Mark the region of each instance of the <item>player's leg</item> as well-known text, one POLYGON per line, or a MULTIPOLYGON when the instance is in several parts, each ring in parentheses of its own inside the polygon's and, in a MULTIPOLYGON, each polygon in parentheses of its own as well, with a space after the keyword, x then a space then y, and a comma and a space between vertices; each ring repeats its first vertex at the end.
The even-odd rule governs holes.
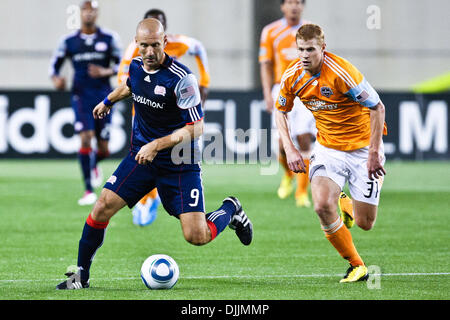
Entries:
POLYGON ((195 245, 202 245, 207 243, 214 239, 228 226, 234 230, 241 242, 245 245, 250 244, 253 235, 252 225, 245 213, 238 199, 234 197, 228 197, 224 199, 221 206, 216 210, 205 214, 203 189, 200 166, 196 164, 186 165, 171 165, 170 171, 166 169, 157 175, 157 187, 161 202, 168 213, 180 219, 184 236, 187 241, 195 245))
POLYGON ((353 200, 353 205, 355 221, 358 226, 362 229, 367 231, 372 229, 375 224, 376 219, 377 215, 378 206, 371 204, 355 200, 353 200))
POLYGON ((107 181, 98 201, 96 203, 92 211, 87 218, 79 245, 78 264, 79 268, 77 273, 73 273, 69 276, 69 280, 61 283, 57 286, 57 289, 79 289, 88 287, 89 271, 95 252, 99 249, 103 242, 107 225, 114 214, 126 205, 131 208, 145 194, 155 187, 153 172, 151 165, 139 165, 134 159, 135 154, 129 153, 122 161, 111 177, 107 181))
POLYGON ((97 196, 93 191, 93 187, 91 181, 91 165, 92 147, 91 142, 94 136, 94 130, 84 130, 79 132, 81 146, 79 150, 78 157, 82 173, 83 180, 85 189, 85 192, 82 198, 78 200, 78 205, 92 205, 97 200, 97 196))
MULTIPOLYGON (((349 183, 349 187, 350 193, 353 199, 352 203, 352 207, 354 215, 354 221, 362 230, 369 230, 373 228, 376 220, 382 185, 383 183, 384 177, 372 180, 369 179, 367 172, 368 147, 351 152, 348 157, 348 166, 351 172, 349 183)), ((384 153, 382 147, 379 153, 383 155, 382 163, 384 164, 384 153)))
POLYGON ((103 183, 103 176, 101 168, 98 163, 110 156, 109 147, 110 129, 110 125, 112 117, 112 112, 105 117, 106 118, 94 120, 95 130, 95 135, 97 143, 97 150, 92 154, 91 169, 91 176, 92 186, 95 188, 100 187, 103 183))
POLYGON ((314 204, 314 208, 319 218, 322 229, 327 239, 344 259, 348 260, 350 267, 345 278, 340 282, 351 282, 361 280, 367 277, 367 270, 354 245, 351 233, 344 224, 340 216, 337 212, 337 203, 341 190, 340 186, 328 177, 316 175, 312 179, 311 184, 312 196, 314 204))
POLYGON ((66 274, 69 278, 68 280, 64 281, 57 285, 56 289, 60 290, 71 289, 80 289, 89 287, 90 270, 93 259, 98 249, 102 246, 109 221, 115 213, 125 206, 126 202, 114 192, 107 189, 103 189, 100 196, 95 205, 92 211, 89 215, 85 223, 79 243, 77 265, 78 271, 66 274))

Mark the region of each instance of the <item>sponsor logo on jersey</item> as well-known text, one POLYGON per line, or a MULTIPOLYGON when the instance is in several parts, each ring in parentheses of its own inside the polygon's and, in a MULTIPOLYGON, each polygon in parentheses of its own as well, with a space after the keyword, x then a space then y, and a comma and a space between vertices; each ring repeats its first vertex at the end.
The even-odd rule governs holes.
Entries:
POLYGON ((333 93, 333 92, 331 88, 324 86, 325 87, 321 87, 320 90, 321 95, 326 96, 324 97, 329 97, 334 94, 333 93))
POLYGON ((281 95, 279 95, 278 101, 280 105, 284 107, 286 104, 286 98, 281 95))
POLYGON ((313 111, 324 110, 330 110, 337 109, 339 105, 335 104, 329 104, 328 102, 320 100, 316 100, 314 99, 312 100, 302 101, 307 108, 313 111))
POLYGON ((78 53, 73 56, 73 60, 76 61, 85 61, 98 60, 102 60, 105 58, 105 54, 100 52, 85 52, 83 53, 78 53))
POLYGON ((166 103, 161 103, 153 101, 145 97, 137 95, 133 93, 132 94, 132 99, 138 103, 144 104, 153 108, 163 109, 165 104, 166 103))
POLYGON ((155 96, 156 95, 160 95, 165 96, 166 92, 166 88, 162 86, 156 85, 154 89, 155 96))
POLYGON ((107 51, 108 47, 107 43, 103 42, 97 42, 95 45, 95 50, 98 51, 107 51))
POLYGON ((109 178, 108 179, 106 183, 109 183, 113 185, 117 180, 117 177, 113 175, 109 178))

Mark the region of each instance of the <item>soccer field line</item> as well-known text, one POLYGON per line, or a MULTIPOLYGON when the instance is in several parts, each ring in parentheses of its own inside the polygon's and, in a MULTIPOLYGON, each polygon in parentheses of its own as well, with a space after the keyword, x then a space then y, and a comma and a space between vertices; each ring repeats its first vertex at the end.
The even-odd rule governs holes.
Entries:
MULTIPOLYGON (((248 279, 283 278, 313 278, 336 277, 341 277, 345 274, 301 274, 297 275, 292 275, 222 275, 200 276, 181 276, 181 278, 186 279, 225 279, 229 278, 231 279, 235 278, 248 279)), ((450 275, 450 272, 444 272, 440 273, 380 273, 370 274, 373 276, 438 276, 443 276, 450 275)), ((61 279, 0 279, 0 283, 30 282, 53 281, 61 281, 61 279)), ((119 281, 126 280, 135 280, 141 278, 137 276, 135 277, 122 277, 108 278, 107 280, 119 281)), ((104 280, 106 279, 92 278, 92 280, 104 280)))

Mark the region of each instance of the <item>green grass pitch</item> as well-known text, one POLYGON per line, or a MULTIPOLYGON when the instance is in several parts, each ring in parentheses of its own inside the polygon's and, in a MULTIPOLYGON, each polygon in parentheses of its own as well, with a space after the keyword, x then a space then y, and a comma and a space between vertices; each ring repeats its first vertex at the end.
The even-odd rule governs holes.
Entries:
MULTIPOLYGON (((233 231, 228 228, 211 243, 201 247, 192 246, 183 239, 179 220, 169 216, 160 205, 157 219, 148 227, 133 226, 131 210, 125 207, 111 220, 103 247, 98 251, 91 268, 91 289, 63 292, 55 290, 55 285, 64 279, 65 268, 76 263, 78 243, 90 207, 79 207, 76 202, 82 193, 80 170, 76 160, 0 160, 0 300, 102 300, 106 299, 191 300, 242 300, 391 299, 446 300, 450 298, 450 183, 450 162, 387 162, 387 174, 382 191, 376 226, 368 232, 355 227, 351 230, 357 248, 367 265, 383 274, 367 282, 340 285, 339 281, 347 268, 347 264, 324 237, 313 209, 296 209, 293 197, 282 201, 277 198, 276 191, 281 175, 261 175, 257 165, 203 165, 203 178, 207 212, 216 209, 226 195, 237 195, 254 225, 254 242, 248 247, 242 246, 233 231), (180 269, 180 279, 172 290, 153 291, 146 288, 139 277, 140 267, 145 258, 156 253, 168 254, 176 260, 180 269)), ((106 179, 113 172, 120 160, 109 160, 101 164, 106 179)))

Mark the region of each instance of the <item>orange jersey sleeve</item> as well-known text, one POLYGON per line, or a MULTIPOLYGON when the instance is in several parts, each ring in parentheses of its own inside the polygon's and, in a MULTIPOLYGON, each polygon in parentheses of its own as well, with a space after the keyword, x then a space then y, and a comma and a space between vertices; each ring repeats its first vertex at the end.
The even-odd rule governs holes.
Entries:
MULTIPOLYGON (((294 97, 298 96, 306 107, 313 113, 318 131, 317 136, 317 141, 324 146, 335 149, 346 151, 354 150, 370 145, 370 108, 376 106, 380 101, 379 96, 356 67, 346 60, 331 53, 325 52, 322 67, 319 73, 315 75, 308 74, 302 67, 300 59, 293 62, 283 75, 279 97, 276 102, 276 108, 283 112, 288 112, 292 109, 294 97)), ((387 133, 386 124, 383 133, 387 133)))
POLYGON ((132 59, 139 55, 137 46, 136 45, 134 41, 128 45, 128 46, 123 57, 122 58, 120 63, 118 72, 117 77, 118 83, 119 85, 126 81, 128 77, 129 71, 128 73, 130 62, 131 64, 132 59))
POLYGON ((259 63, 267 62, 271 62, 273 67, 274 81, 276 83, 280 83, 281 79, 283 73, 291 62, 298 58, 298 54, 296 44, 296 33, 300 26, 309 22, 302 19, 299 24, 294 26, 289 26, 284 18, 275 21, 263 28, 260 39, 259 56, 259 63))
POLYGON ((209 87, 210 81, 210 77, 208 64, 208 60, 205 48, 201 42, 193 38, 182 35, 176 34, 178 35, 167 35, 168 42, 165 49, 165 52, 172 57, 179 59, 186 54, 194 56, 198 68, 199 76, 199 85, 205 87, 209 87))

